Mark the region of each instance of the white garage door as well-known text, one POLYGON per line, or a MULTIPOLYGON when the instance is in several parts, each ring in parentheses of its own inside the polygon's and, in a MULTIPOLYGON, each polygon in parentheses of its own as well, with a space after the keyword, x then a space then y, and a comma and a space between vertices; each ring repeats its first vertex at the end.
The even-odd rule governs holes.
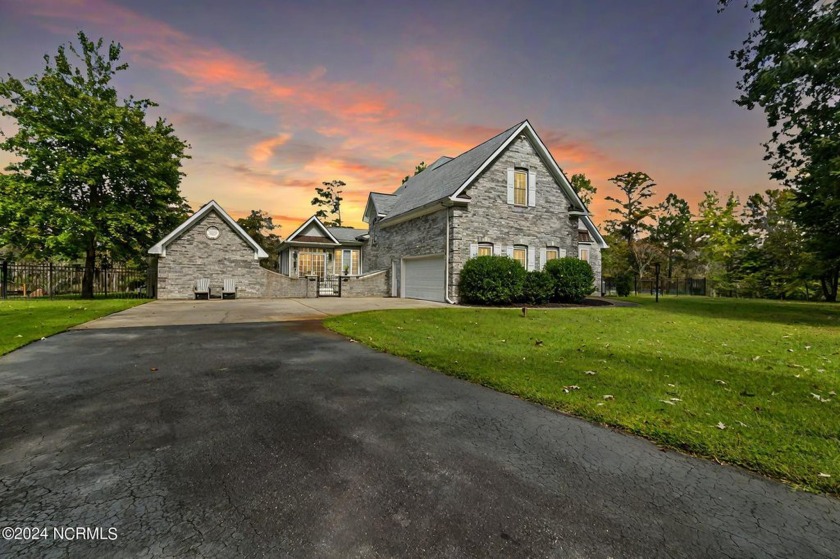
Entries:
POLYGON ((445 268, 443 256, 431 256, 429 257, 403 259, 403 265, 404 297, 411 298, 445 302, 445 268))

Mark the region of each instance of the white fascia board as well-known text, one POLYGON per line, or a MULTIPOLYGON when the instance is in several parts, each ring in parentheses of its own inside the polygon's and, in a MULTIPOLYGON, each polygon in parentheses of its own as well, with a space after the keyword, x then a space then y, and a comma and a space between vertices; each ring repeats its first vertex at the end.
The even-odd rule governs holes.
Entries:
POLYGON ((333 243, 337 244, 341 244, 329 231, 320 221, 314 214, 313 216, 308 219, 285 240, 286 243, 292 242, 294 238, 310 224, 314 221, 318 226, 328 237, 333 243))
POLYGON ((581 220, 587 229, 593 237, 601 249, 608 248, 608 245, 596 226, 589 216, 582 216, 581 220))
POLYGON ((261 246, 242 229, 242 228, 215 200, 211 200, 160 241, 149 249, 148 253, 154 255, 166 256, 166 246, 179 237, 209 213, 214 210, 229 227, 230 227, 251 246, 254 250, 255 259, 267 258, 269 256, 261 246))

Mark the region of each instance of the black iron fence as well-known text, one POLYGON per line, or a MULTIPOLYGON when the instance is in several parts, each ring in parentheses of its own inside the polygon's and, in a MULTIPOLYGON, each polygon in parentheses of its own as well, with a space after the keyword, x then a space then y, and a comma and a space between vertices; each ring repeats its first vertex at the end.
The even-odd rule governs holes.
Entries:
MULTIPOLYGON (((659 293, 662 295, 690 295, 703 296, 707 295, 707 285, 706 278, 660 278, 659 283, 659 293)), ((647 294, 654 295, 656 292, 656 278, 640 278, 636 277, 634 280, 633 290, 635 294, 647 294)), ((616 295, 616 282, 615 278, 604 278, 602 282, 602 293, 609 295, 616 295)))
MULTIPOLYGON (((0 299, 21 298, 48 298, 80 296, 82 292, 82 284, 84 273, 84 266, 77 264, 58 264, 50 262, 21 262, 1 261, 0 266, 0 299)), ((96 267, 94 271, 93 289, 95 297, 124 298, 143 298, 155 296, 154 289, 156 284, 152 269, 124 264, 114 264, 96 267)))

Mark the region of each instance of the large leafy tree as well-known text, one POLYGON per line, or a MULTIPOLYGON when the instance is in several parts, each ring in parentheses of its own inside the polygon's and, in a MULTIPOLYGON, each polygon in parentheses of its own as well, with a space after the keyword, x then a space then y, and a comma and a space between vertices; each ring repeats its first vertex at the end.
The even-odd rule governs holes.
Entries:
POLYGON ((252 210, 248 216, 238 219, 237 222, 268 254, 268 258, 260 260, 260 264, 265 268, 276 271, 278 262, 279 250, 279 246, 282 241, 273 231, 280 228, 280 225, 275 225, 271 216, 268 212, 261 210, 252 210))
MULTIPOLYGON (((742 94, 735 102, 751 110, 759 106, 764 112, 771 132, 769 141, 765 144, 766 158, 772 165, 772 177, 793 188, 796 202, 793 208, 793 216, 806 232, 809 245, 818 258, 824 295, 829 300, 836 301, 840 271, 840 136, 840 2, 832 0, 747 0, 747 4, 756 16, 757 26, 748 36, 742 47, 731 55, 744 76, 738 84, 742 94)), ((729 4, 731 0, 720 0, 721 7, 729 4)))
POLYGON ((740 202, 734 194, 730 194, 726 201, 722 203, 718 193, 714 191, 704 192, 704 199, 699 203, 698 219, 695 225, 700 242, 701 257, 706 265, 706 273, 714 288, 720 291, 736 291, 742 274, 741 264, 746 248, 752 244, 753 240, 748 234, 748 229, 740 220, 740 202))
POLYGON ((623 194, 619 197, 607 196, 606 200, 615 203, 617 207, 608 209, 616 217, 605 222, 607 231, 617 237, 626 246, 626 250, 618 251, 628 255, 628 268, 638 275, 643 275, 647 266, 657 259, 656 247, 647 240, 643 243, 639 243, 640 234, 648 232, 650 228, 650 220, 656 208, 647 201, 654 195, 653 188, 655 184, 649 175, 643 172, 628 172, 609 179, 623 194))
POLYGON ((0 197, 1 244, 10 243, 29 254, 45 257, 85 258, 82 297, 93 297, 94 270, 98 256, 106 254, 119 259, 139 258, 151 244, 186 216, 188 209, 180 193, 181 163, 188 145, 175 136, 172 126, 162 119, 146 124, 147 109, 156 106, 150 100, 130 98, 121 101, 111 80, 128 65, 119 61, 122 47, 112 42, 103 50, 103 40, 92 41, 80 31, 77 44, 62 45, 55 56, 46 55, 44 72, 21 81, 11 76, 0 82, 0 113, 16 121, 17 131, 0 142, 0 147, 18 156, 6 169, 12 172, 12 184, 0 197))
POLYGON ((341 211, 342 193, 346 183, 340 180, 324 181, 321 187, 316 187, 316 195, 312 200, 310 204, 319 208, 314 214, 328 226, 342 226, 341 211), (328 219, 331 215, 332 219, 328 219))
POLYGON ((618 217, 606 221, 607 230, 616 233, 630 245, 634 243, 640 232, 644 231, 649 226, 649 220, 655 209, 648 201, 654 194, 653 187, 656 186, 650 176, 643 172, 628 172, 608 179, 618 188, 623 195, 619 198, 607 195, 606 200, 615 203, 617 207, 608 209, 610 213, 614 214, 618 217))
POLYGON ((597 187, 593 185, 591 180, 586 177, 582 172, 577 174, 573 174, 570 179, 570 183, 572 187, 587 207, 591 204, 597 191, 597 187))
POLYGON ((667 277, 672 278, 675 261, 677 257, 685 254, 690 243, 690 229, 692 214, 688 203, 683 199, 670 192, 663 202, 659 204, 650 233, 651 242, 660 247, 662 253, 665 257, 667 265, 667 277))
POLYGON ((787 298, 808 287, 809 274, 812 264, 812 259, 805 246, 805 240, 801 230, 792 219, 793 209, 795 205, 794 194, 789 190, 772 189, 762 193, 757 193, 750 196, 745 203, 744 211, 745 225, 749 228, 754 244, 748 248, 743 265, 746 279, 754 295, 775 298, 787 298))

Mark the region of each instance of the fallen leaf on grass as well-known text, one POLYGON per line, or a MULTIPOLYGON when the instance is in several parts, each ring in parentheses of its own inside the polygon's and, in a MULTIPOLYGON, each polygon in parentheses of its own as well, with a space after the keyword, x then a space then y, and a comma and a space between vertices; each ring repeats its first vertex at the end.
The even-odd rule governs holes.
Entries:
POLYGON ((830 402, 832 400, 829 398, 823 398, 820 394, 812 393, 811 392, 812 397, 822 403, 830 402))
POLYGON ((603 397, 604 400, 614 400, 614 396, 609 394, 605 395, 603 397))
POLYGON ((818 477, 826 478, 830 478, 831 476, 832 475, 828 474, 820 472, 819 474, 818 472, 818 477))
POLYGON ((589 370, 584 372, 586 373, 584 374, 589 375, 594 375, 598 374, 594 371, 589 370))
POLYGON ((672 405, 672 406, 676 404, 675 403, 671 401, 667 400, 661 400, 659 401, 665 404, 672 405))
POLYGON ((568 393, 573 390, 579 390, 580 388, 579 386, 575 385, 569 385, 563 387, 563 391, 566 393, 568 393))
POLYGON ((723 422, 719 422, 716 426, 718 429, 723 430, 727 428, 727 427, 723 422))
POLYGON ((718 379, 714 381, 721 385, 726 385, 727 383, 725 381, 718 379))

